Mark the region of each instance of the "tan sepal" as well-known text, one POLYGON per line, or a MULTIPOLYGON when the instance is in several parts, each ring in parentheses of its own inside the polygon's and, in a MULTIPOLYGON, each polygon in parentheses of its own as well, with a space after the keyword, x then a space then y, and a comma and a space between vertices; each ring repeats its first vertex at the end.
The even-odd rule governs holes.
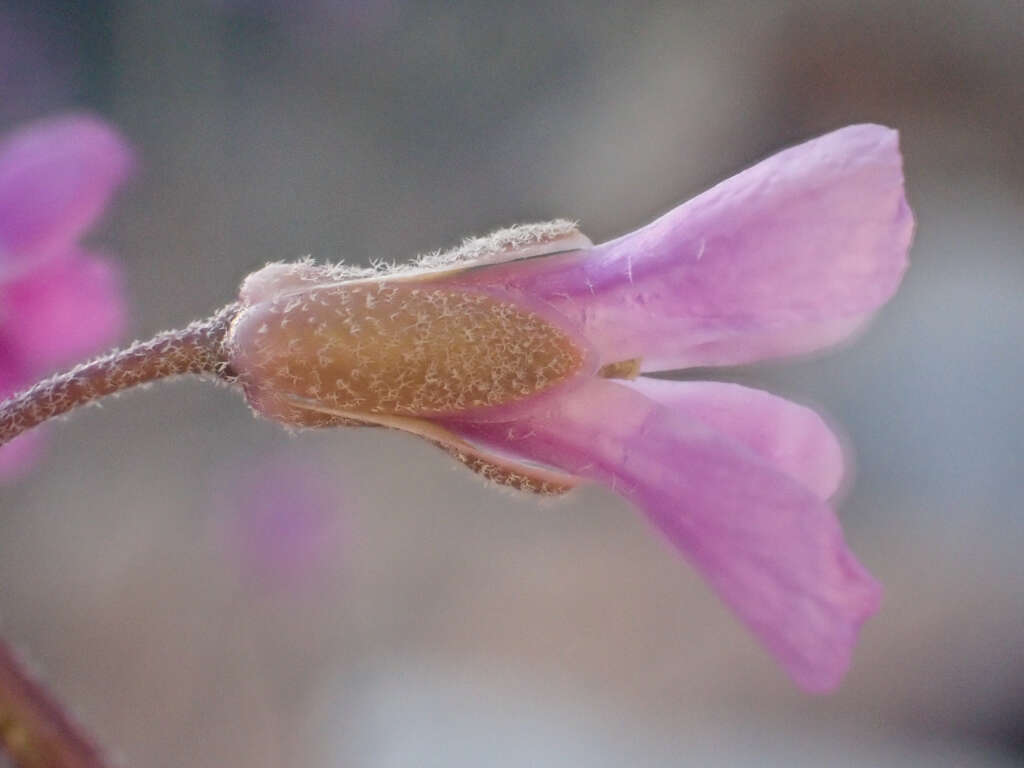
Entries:
POLYGON ((555 220, 548 222, 518 225, 496 231, 486 236, 467 239, 459 246, 448 251, 435 253, 420 257, 409 272, 403 275, 400 269, 392 279, 419 281, 428 281, 451 275, 456 272, 485 268, 509 262, 540 257, 593 247, 592 241, 578 229, 575 223, 567 220, 555 220))
POLYGON ((556 495, 568 492, 580 483, 580 479, 553 469, 521 463, 470 443, 444 427, 427 420, 403 416, 336 411, 317 403, 296 398, 288 398, 296 411, 310 411, 320 415, 308 418, 309 422, 333 421, 338 424, 376 425, 400 430, 422 437, 446 452, 468 468, 495 483, 524 491, 545 495, 556 495))

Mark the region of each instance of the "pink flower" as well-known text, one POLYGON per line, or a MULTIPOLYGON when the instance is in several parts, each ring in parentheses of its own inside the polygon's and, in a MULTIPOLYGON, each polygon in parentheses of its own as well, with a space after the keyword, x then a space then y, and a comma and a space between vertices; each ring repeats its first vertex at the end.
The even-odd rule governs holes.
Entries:
POLYGON ((828 500, 840 483, 844 464, 837 439, 814 412, 766 393, 730 384, 639 379, 637 373, 732 364, 809 352, 838 342, 862 326, 895 291, 905 270, 914 222, 904 196, 897 132, 876 125, 848 127, 778 154, 716 186, 636 232, 595 247, 567 221, 513 228, 421 260, 411 268, 368 273, 310 263, 269 265, 242 284, 241 309, 227 342, 232 368, 257 412, 294 426, 375 425, 404 429, 433 441, 472 468, 499 482, 543 492, 562 491, 583 481, 598 481, 634 503, 695 566, 801 686, 817 691, 836 687, 848 667, 859 626, 879 607, 880 587, 848 551, 828 500))
MULTIPOLYGON (((123 308, 118 274, 113 264, 103 255, 78 246, 78 240, 102 213, 111 195, 131 171, 132 160, 129 148, 115 130, 94 117, 73 115, 32 123, 0 140, 0 399, 61 365, 97 351, 115 338, 122 325, 123 308)), ((39 450, 39 433, 35 431, 0 449, 0 478, 12 478, 28 469, 39 450)))

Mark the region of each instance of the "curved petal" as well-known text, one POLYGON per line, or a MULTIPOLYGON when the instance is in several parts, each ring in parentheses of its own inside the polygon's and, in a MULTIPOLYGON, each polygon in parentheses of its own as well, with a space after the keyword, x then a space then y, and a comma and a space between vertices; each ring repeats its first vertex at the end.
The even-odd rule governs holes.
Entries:
POLYGON ((8 260, 7 269, 16 269, 20 259, 50 255, 69 247, 93 222, 102 211, 112 193, 131 171, 132 153, 122 137, 110 126, 96 118, 84 115, 74 115, 29 124, 0 143, 0 249, 8 260))
POLYGON ((54 366, 70 362, 98 351, 115 340, 123 325, 124 313, 120 276, 115 266, 103 256, 77 251, 65 257, 51 260, 39 266, 20 279, 6 285, 3 290, 4 315, 2 325, 5 341, 26 368, 36 375, 49 371, 54 366))
POLYGON ((815 493, 819 498, 827 499, 837 491, 843 478, 844 464, 840 441, 818 413, 809 408, 760 390, 729 383, 694 381, 674 381, 641 377, 636 380, 619 382, 637 391, 684 417, 696 420, 737 441, 815 493))
POLYGON ((512 265, 502 265, 463 276, 461 280, 494 285, 511 292, 542 298, 577 323, 599 351, 601 364, 642 357, 644 371, 745 363, 763 358, 804 353, 835 343, 859 327, 894 293, 906 267, 914 220, 905 199, 897 132, 880 126, 856 124, 786 150, 721 183, 641 229, 588 250, 512 265))
POLYGON ((826 504, 805 488, 734 441, 619 384, 595 380, 574 395, 513 424, 448 424, 458 434, 602 483, 638 505, 701 572, 719 594, 782 663, 797 683, 811 691, 835 688, 846 671, 861 623, 877 609, 881 589, 847 549, 836 517, 826 504))

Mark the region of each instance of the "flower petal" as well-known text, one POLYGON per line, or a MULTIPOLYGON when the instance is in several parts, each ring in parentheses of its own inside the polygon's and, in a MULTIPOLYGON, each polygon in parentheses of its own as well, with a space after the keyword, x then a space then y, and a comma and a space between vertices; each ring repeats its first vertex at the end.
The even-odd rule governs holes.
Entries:
POLYGON ((19 260, 50 255, 68 248, 93 222, 102 211, 112 193, 128 174, 132 165, 131 151, 120 135, 104 122, 86 115, 73 115, 30 124, 8 137, 0 146, 0 249, 7 259, 6 269, 17 269, 19 260))
POLYGON ((693 381, 674 381, 642 377, 635 380, 620 382, 686 418, 696 420, 737 441, 815 493, 819 498, 827 499, 837 491, 843 478, 844 461, 840 441, 818 413, 811 409, 764 391, 729 383, 693 381))
POLYGON ((2 332, 6 343, 26 370, 34 377, 47 372, 55 366, 70 362, 98 351, 115 340, 123 325, 124 310, 119 273, 106 257, 75 250, 68 255, 47 261, 20 278, 3 286, 3 305, 2 332))
POLYGON ((513 424, 448 423, 448 427, 470 440, 480 441, 604 484, 638 505, 689 559, 786 668, 797 683, 809 690, 826 690, 837 686, 846 671, 860 624, 878 608, 880 587, 846 548, 836 516, 821 499, 736 442, 615 382, 594 380, 576 393, 513 424))
POLYGON ((897 132, 875 124, 850 126, 782 152, 721 183, 641 229, 591 249, 469 273, 460 280, 499 287, 512 293, 542 298, 580 325, 589 341, 599 349, 601 365, 641 357, 644 371, 745 363, 763 358, 804 353, 835 343, 859 327, 894 293, 906 267, 914 220, 905 199, 897 132))

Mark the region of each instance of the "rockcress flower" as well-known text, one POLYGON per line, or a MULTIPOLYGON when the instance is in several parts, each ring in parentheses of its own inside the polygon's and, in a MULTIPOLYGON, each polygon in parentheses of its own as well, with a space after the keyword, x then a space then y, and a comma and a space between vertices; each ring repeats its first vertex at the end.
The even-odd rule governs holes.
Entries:
POLYGON ((730 384, 652 380, 640 373, 732 364, 813 351, 850 336, 895 292, 906 266, 914 220, 905 200, 896 131, 862 124, 846 128, 781 153, 723 182, 638 231, 596 247, 568 221, 513 227, 401 268, 363 270, 306 263, 269 265, 243 281, 239 302, 182 330, 168 332, 44 381, 0 405, 0 444, 78 405, 147 381, 183 374, 209 375, 240 386, 255 412, 292 427, 362 425, 398 428, 426 438, 491 480, 527 490, 556 494, 588 480, 602 483, 635 504, 679 548, 802 687, 815 691, 836 687, 848 667, 859 626, 879 605, 880 587, 848 551, 829 501, 840 483, 844 464, 837 439, 814 412, 766 393, 730 384))
MULTIPOLYGON (((127 177, 132 166, 132 152, 114 128, 88 115, 68 115, 28 124, 0 140, 0 397, 5 397, 48 372, 110 344, 123 326, 123 304, 119 275, 113 263, 101 253, 80 247, 77 242, 101 215, 114 191, 127 177)), ((40 433, 26 435, 0 449, 0 479, 14 478, 29 468, 40 450, 40 433)))
POLYGON ((602 483, 635 504, 686 556, 802 687, 826 691, 841 682, 860 626, 879 606, 880 587, 848 550, 828 500, 840 485, 844 464, 838 440, 814 411, 760 391, 726 383, 657 381, 637 374, 701 366, 731 365, 821 349, 851 335, 894 293, 906 267, 914 220, 905 199, 897 133, 881 126, 857 124, 785 151, 721 183, 636 232, 594 247, 569 221, 510 228, 403 268, 372 272, 303 263, 270 265, 246 279, 226 344, 228 364, 257 413, 292 426, 375 425, 402 429, 429 439, 492 480, 539 492, 560 492, 587 480, 602 483))

